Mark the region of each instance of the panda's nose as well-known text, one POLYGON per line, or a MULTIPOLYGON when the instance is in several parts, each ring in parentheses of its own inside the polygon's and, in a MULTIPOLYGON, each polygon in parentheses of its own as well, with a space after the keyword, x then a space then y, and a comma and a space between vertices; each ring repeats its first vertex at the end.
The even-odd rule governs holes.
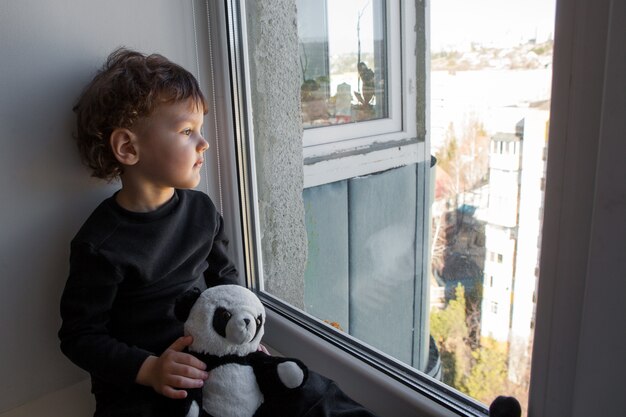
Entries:
POLYGON ((247 327, 250 323, 250 319, 246 318, 243 319, 243 320, 246 326, 247 327))

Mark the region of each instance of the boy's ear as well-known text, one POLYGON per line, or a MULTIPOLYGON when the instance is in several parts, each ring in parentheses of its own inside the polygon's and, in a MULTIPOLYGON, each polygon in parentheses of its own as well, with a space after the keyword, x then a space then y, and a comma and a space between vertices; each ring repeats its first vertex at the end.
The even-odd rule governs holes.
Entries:
POLYGON ((112 133, 110 137, 110 144, 114 155, 119 162, 125 165, 135 165, 138 161, 138 153, 135 145, 136 141, 136 135, 128 129, 124 128, 117 128, 112 133))

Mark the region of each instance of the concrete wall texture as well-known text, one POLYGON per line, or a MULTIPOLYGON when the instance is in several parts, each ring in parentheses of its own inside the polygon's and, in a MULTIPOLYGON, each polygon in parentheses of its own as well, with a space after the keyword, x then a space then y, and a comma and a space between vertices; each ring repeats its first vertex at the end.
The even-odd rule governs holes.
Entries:
POLYGON ((251 95, 254 119, 254 136, 261 233, 262 234, 264 289, 297 307, 304 308, 304 273, 307 241, 304 220, 304 208, 302 200, 303 176, 302 149, 302 129, 300 121, 300 68, 298 60, 298 39, 295 0, 273 0, 260 2, 248 2, 247 16, 251 95))

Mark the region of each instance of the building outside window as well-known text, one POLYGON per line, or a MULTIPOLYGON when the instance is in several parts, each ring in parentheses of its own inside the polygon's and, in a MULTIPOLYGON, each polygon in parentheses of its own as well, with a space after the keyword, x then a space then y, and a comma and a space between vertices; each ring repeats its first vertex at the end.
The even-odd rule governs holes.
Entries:
POLYGON ((424 3, 393 0, 275 0, 268 2, 242 2, 248 101, 247 110, 250 168, 250 250, 254 258, 254 285, 268 302, 328 336, 373 354, 388 368, 412 372, 418 384, 454 387, 457 401, 465 401, 479 411, 503 390, 527 402, 538 247, 526 244, 541 234, 541 219, 535 215, 544 203, 539 178, 544 175, 551 71, 553 2, 490 4, 486 11, 476 3, 450 0, 426 7, 424 3), (514 24, 511 20, 511 7, 519 12, 514 24))

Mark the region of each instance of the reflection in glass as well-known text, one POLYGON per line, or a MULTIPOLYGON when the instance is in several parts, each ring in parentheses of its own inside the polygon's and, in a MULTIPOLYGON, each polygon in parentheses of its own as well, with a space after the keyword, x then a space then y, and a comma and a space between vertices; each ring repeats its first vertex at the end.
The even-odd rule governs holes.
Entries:
POLYGON ((385 0, 298 0, 298 32, 300 44, 299 57, 302 75, 301 96, 301 114, 304 128, 308 128, 378 119, 387 117, 386 76, 385 0))
MULTIPOLYGON (((413 85, 428 81, 427 96, 402 102, 408 113, 423 113, 429 120, 425 150, 415 151, 415 159, 381 169, 373 162, 389 157, 390 149, 377 142, 342 153, 316 154, 309 164, 348 170, 363 165, 370 171, 321 182, 302 190, 302 160, 301 131, 296 108, 299 103, 304 128, 315 128, 314 133, 345 129, 367 135, 370 125, 354 123, 388 117, 389 83, 387 52, 386 26, 394 30, 401 24, 392 18, 400 2, 376 0, 297 0, 299 48, 294 44, 283 65, 291 65, 290 79, 272 79, 274 66, 256 68, 255 76, 271 78, 277 90, 290 92, 292 101, 259 95, 254 108, 260 239, 263 252, 262 290, 335 327, 328 332, 345 333, 390 357, 429 375, 487 405, 499 394, 513 394, 525 405, 527 401, 542 218, 551 77, 553 1, 530 2, 516 0, 520 18, 511 23, 512 4, 502 3, 500 7, 462 0, 441 0, 429 6, 431 29, 421 50, 432 52, 429 56, 403 52, 402 63, 428 58, 430 70, 426 77, 418 72, 413 85), (541 22, 530 16, 547 16, 541 22), (343 124, 339 129, 322 127, 343 124)), ((413 27, 426 27, 419 21, 399 33, 414 37, 413 27)), ((255 43, 257 33, 249 37, 250 44, 269 49, 266 43, 255 43)), ((409 94, 411 83, 398 86, 398 93, 409 94)), ((282 51, 279 35, 272 46, 282 51)), ((271 19, 252 15, 257 22, 271 19)), ((405 152, 405 148, 393 147, 394 152, 405 152)))

